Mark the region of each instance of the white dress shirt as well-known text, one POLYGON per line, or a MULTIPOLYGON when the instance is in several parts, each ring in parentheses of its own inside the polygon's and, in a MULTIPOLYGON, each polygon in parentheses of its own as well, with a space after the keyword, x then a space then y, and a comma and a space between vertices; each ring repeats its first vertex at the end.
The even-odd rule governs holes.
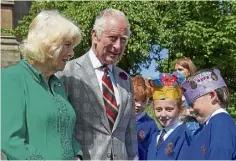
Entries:
MULTIPOLYGON (((102 78, 104 74, 104 72, 101 68, 103 65, 99 60, 92 50, 93 49, 90 49, 88 55, 89 53, 89 57, 92 63, 93 67, 95 70, 95 71, 97 78, 101 91, 102 91, 102 78)), ((109 71, 108 69, 109 76, 110 76, 114 91, 116 100, 118 106, 119 108, 120 102, 120 96, 117 86, 114 76, 113 71, 113 67, 112 65, 108 65, 109 71)))
MULTIPOLYGON (((165 141, 170 134, 180 125, 183 123, 179 120, 177 119, 169 126, 164 128, 166 132, 166 133, 163 138, 165 139, 162 141, 165 141)), ((161 133, 160 131, 160 133, 157 137, 157 143, 158 143, 161 133)))

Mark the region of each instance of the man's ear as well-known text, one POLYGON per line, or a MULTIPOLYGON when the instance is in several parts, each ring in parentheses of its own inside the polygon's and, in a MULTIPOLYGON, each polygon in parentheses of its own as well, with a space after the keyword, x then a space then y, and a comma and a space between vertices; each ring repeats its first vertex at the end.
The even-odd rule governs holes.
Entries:
POLYGON ((218 97, 215 91, 211 91, 209 94, 211 101, 211 102, 213 105, 219 102, 218 97))
POLYGON ((92 41, 95 43, 97 43, 98 40, 96 31, 93 29, 91 32, 92 37, 92 41))

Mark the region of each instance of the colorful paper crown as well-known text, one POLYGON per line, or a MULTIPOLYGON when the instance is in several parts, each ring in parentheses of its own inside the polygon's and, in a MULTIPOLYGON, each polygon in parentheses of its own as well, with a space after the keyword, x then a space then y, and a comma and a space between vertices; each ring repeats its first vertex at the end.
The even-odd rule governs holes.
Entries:
POLYGON ((173 74, 165 73, 160 73, 158 76, 154 77, 151 78, 151 84, 153 88, 153 99, 156 100, 171 99, 182 98, 182 92, 180 86, 181 84, 184 80, 184 75, 180 74, 182 73, 174 72, 173 74))
POLYGON ((210 92, 222 87, 226 87, 226 85, 218 69, 211 69, 213 70, 208 70, 200 72, 201 73, 196 74, 190 78, 190 79, 183 82, 182 87, 183 93, 188 104, 191 105, 193 104, 196 99, 210 92))

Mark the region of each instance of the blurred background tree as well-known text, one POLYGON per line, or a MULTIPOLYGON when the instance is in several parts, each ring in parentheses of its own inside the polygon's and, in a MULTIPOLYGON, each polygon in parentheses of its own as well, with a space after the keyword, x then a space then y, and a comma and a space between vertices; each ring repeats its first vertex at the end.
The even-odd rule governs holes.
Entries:
POLYGON ((230 90, 231 96, 231 102, 228 110, 232 116, 236 119, 236 45, 236 1, 145 1, 92 1, 37 1, 32 3, 29 14, 19 21, 19 25, 11 32, 20 38, 26 37, 29 25, 32 20, 41 10, 48 9, 55 9, 59 11, 79 25, 83 32, 83 38, 82 42, 75 50, 75 58, 85 54, 89 49, 91 45, 91 31, 96 15, 105 8, 113 8, 123 11, 127 16, 130 22, 132 34, 126 49, 125 54, 118 63, 120 67, 132 75, 140 74, 141 68, 148 68, 154 58, 158 65, 156 69, 161 72, 169 72, 173 71, 174 65, 177 58, 185 56, 191 58, 198 68, 198 69, 215 67, 221 70, 223 76, 230 90), (164 49, 168 49, 168 57, 164 59, 160 56, 160 52, 164 49))

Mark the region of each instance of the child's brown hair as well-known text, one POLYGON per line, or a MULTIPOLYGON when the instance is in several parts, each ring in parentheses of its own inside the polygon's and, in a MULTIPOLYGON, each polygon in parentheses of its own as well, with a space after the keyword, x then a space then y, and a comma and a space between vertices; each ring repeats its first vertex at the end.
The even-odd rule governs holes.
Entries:
POLYGON ((191 77, 192 76, 197 72, 197 69, 193 62, 191 61, 192 60, 186 57, 183 58, 181 58, 176 61, 176 65, 177 64, 183 67, 189 71, 191 77))

